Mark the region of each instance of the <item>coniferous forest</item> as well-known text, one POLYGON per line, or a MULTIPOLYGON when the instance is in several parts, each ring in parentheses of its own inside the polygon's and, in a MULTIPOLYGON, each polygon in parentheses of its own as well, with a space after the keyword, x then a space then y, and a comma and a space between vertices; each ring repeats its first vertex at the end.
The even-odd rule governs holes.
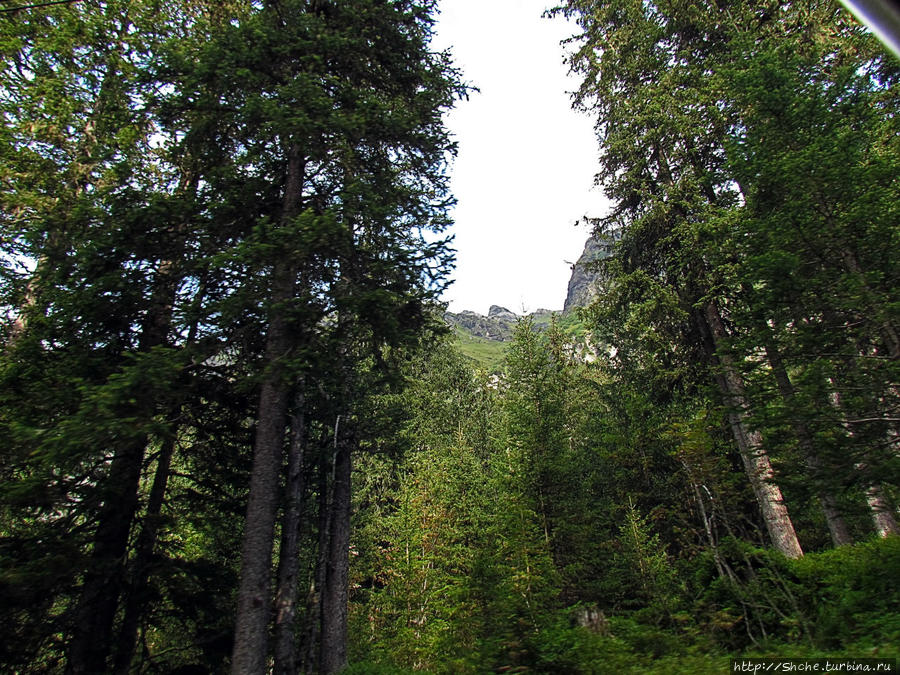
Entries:
POLYGON ((592 226, 605 249, 596 300, 543 326, 521 319, 499 369, 466 359, 443 320, 440 297, 453 266, 448 168, 456 149, 442 116, 472 91, 448 54, 431 48, 436 0, 74 0, 0 3, 0 182, 0 672, 30 674, 555 673, 720 673, 739 656, 898 658, 900 620, 900 63, 839 4, 825 1, 568 0, 550 12, 571 19, 570 65, 581 81, 574 103, 595 121, 599 150, 597 182, 614 207, 592 226))

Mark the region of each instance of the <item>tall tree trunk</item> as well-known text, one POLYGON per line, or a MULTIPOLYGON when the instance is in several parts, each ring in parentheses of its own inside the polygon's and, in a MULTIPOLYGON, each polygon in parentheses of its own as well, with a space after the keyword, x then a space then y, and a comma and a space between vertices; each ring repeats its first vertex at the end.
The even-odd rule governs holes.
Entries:
POLYGON ((114 660, 114 672, 120 675, 125 675, 129 672, 135 649, 141 613, 145 604, 151 563, 158 536, 162 510, 176 442, 176 436, 174 432, 164 440, 158 456, 156 468, 141 531, 136 548, 130 585, 125 602, 125 607, 114 660))
MULTIPOLYGON (((123 587, 129 537, 138 506, 140 481, 148 439, 147 435, 140 435, 118 450, 111 463, 109 473, 102 486, 102 503, 97 518, 98 525, 78 604, 75 611, 75 623, 68 651, 66 675, 107 672, 109 656, 113 649, 112 631, 123 587)), ((159 267, 149 308, 142 328, 138 351, 144 353, 166 343, 171 327, 173 309, 180 277, 177 260, 184 244, 182 240, 171 260, 163 261, 159 267)), ((156 406, 152 391, 136 391, 134 409, 136 416, 151 417, 156 406)))
POLYGON ((93 547, 84 578, 82 590, 75 612, 73 635, 69 645, 66 669, 67 675, 89 675, 108 672, 107 660, 111 649, 111 633, 122 587, 124 562, 127 555, 128 539, 138 502, 138 490, 146 442, 139 440, 120 450, 113 460, 103 486, 103 502, 97 518, 99 524, 95 534, 93 547))
POLYGON ((288 452, 288 474, 286 484, 286 501, 282 521, 277 590, 275 600, 275 632, 274 675, 294 675, 297 671, 295 641, 295 626, 299 564, 299 530, 305 492, 304 475, 304 450, 305 436, 304 401, 302 392, 297 396, 296 409, 292 418, 291 439, 288 452))
MULTIPOLYGON (((135 651, 141 614, 144 610, 151 564, 158 536, 162 510, 165 499, 177 437, 176 421, 181 407, 175 402, 168 417, 173 427, 163 440, 157 456, 157 464, 131 569, 131 577, 127 583, 122 622, 119 630, 114 653, 114 672, 127 673, 135 651)), ((181 262, 185 251, 188 222, 187 218, 177 225, 174 233, 177 243, 171 259, 162 261, 157 271, 158 279, 152 298, 143 338, 146 349, 166 343, 169 333, 179 285, 182 279, 181 262)), ((181 179, 177 193, 190 197, 195 195, 199 178, 196 171, 186 170, 181 179)), ((199 319, 194 319, 183 347, 188 349, 195 341, 199 319)), ((204 291, 202 282, 195 299, 203 298, 204 291)))
MULTIPOLYGON (((298 262, 282 256, 274 264, 272 292, 269 298, 271 305, 264 360, 266 372, 261 386, 252 471, 244 529, 241 557, 241 570, 237 601, 235 633, 231 667, 232 675, 263 675, 267 672, 268 632, 271 604, 271 571, 283 444, 286 430, 289 388, 279 364, 291 350, 294 340, 288 321, 286 304, 294 297, 297 282, 298 262)), ((289 148, 281 224, 285 228, 300 212, 304 167, 303 157, 297 144, 289 148)))
POLYGON ((787 557, 798 558, 803 554, 780 489, 774 481, 774 473, 760 433, 749 427, 750 405, 734 357, 718 347, 728 336, 717 307, 714 303, 710 302, 704 306, 702 320, 709 336, 719 368, 716 377, 725 403, 728 408, 727 417, 747 474, 763 516, 769 536, 775 548, 787 557))
MULTIPOLYGON (((894 510, 890 506, 884 494, 881 484, 877 481, 869 480, 865 490, 866 500, 876 532, 881 538, 894 534, 900 534, 900 526, 897 522, 894 510)), ((845 413, 841 397, 836 384, 832 379, 831 383, 834 388, 830 396, 831 404, 843 418, 845 413)), ((854 469, 863 475, 869 473, 867 465, 864 461, 855 463, 854 469)), ((842 425, 848 437, 853 438, 855 433, 844 418, 842 425)))
POLYGON ((866 500, 871 512, 874 527, 879 537, 883 538, 892 535, 900 535, 900 529, 894 512, 887 500, 882 489, 881 485, 876 483, 868 487, 866 491, 866 500))
MULTIPOLYGON (((823 469, 809 429, 803 421, 793 418, 791 423, 796 437, 814 481, 818 485, 817 494, 834 546, 836 547, 854 543, 848 526, 840 510, 836 498, 832 492, 819 485, 823 469)), ((786 405, 793 407, 795 403, 795 390, 777 348, 769 335, 765 346, 766 354, 780 393, 786 405)))
MULTIPOLYGON (((237 602, 235 634, 231 670, 234 675, 264 675, 267 671, 268 628, 271 604, 271 572, 275 522, 278 504, 279 480, 289 395, 288 386, 276 364, 288 353, 293 342, 281 309, 277 309, 270 322, 267 335, 265 360, 268 371, 263 381, 260 394, 258 419, 254 443, 254 454, 241 553, 241 571, 237 602)), ((278 266, 273 301, 277 304, 294 296, 294 268, 290 264, 278 266)))
MULTIPOLYGON (((334 464, 334 452, 326 446, 322 446, 317 464, 318 478, 318 525, 315 567, 307 596, 305 622, 302 631, 302 642, 303 650, 300 661, 301 672, 308 673, 315 672, 320 663, 319 650, 321 628, 321 597, 325 582, 330 525, 332 494, 334 482, 333 470, 334 464)), ((334 439, 338 436, 340 421, 340 416, 335 422, 334 439)))
POLYGON ((351 438, 345 437, 343 441, 336 438, 333 496, 332 501, 324 587, 321 592, 322 624, 320 661, 322 674, 339 673, 347 664, 349 573, 349 558, 351 491, 351 438))

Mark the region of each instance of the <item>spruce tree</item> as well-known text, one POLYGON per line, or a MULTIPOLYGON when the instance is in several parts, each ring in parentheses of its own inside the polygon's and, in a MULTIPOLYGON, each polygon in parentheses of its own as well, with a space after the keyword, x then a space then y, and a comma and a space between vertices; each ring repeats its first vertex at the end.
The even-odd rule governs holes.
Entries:
POLYGON ((603 150, 599 180, 617 206, 601 223, 607 234, 617 239, 615 258, 620 271, 615 283, 625 311, 664 296, 683 327, 675 340, 709 366, 709 376, 717 384, 730 428, 773 544, 789 557, 803 554, 774 474, 763 436, 751 424, 752 406, 741 374, 742 356, 729 350, 731 333, 714 253, 716 237, 739 199, 725 169, 723 148, 729 120, 715 92, 703 88, 704 76, 728 60, 729 7, 710 7, 695 11, 679 6, 627 0, 620 2, 569 2, 564 13, 576 17, 583 30, 583 41, 573 57, 573 68, 585 77, 577 101, 598 116, 597 131, 603 150))

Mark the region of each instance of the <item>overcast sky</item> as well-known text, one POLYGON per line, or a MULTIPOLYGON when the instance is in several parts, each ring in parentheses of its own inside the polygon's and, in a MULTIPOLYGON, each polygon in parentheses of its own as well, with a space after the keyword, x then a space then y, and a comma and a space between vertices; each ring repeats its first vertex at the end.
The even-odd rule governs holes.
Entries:
POLYGON ((590 118, 571 110, 569 92, 577 87, 577 81, 568 77, 561 40, 573 32, 563 19, 541 19, 542 12, 553 0, 442 0, 435 48, 450 47, 466 81, 481 89, 467 101, 462 101, 447 121, 460 147, 452 172, 452 187, 458 202, 454 215, 457 256, 455 282, 444 295, 451 311, 472 310, 485 314, 492 303, 516 312, 562 308, 570 272, 569 264, 579 257, 589 232, 584 225, 574 226, 585 215, 603 215, 607 206, 602 194, 592 186, 597 167, 597 147, 590 118))

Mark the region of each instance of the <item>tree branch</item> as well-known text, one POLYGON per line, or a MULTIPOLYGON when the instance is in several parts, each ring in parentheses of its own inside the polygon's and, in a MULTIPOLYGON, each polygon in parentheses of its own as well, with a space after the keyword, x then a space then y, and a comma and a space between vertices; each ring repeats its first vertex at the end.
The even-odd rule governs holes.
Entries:
POLYGON ((0 9, 0 13, 10 13, 22 10, 39 8, 49 6, 67 4, 71 4, 80 0, 52 0, 50 1, 41 3, 4 8, 0 9))

